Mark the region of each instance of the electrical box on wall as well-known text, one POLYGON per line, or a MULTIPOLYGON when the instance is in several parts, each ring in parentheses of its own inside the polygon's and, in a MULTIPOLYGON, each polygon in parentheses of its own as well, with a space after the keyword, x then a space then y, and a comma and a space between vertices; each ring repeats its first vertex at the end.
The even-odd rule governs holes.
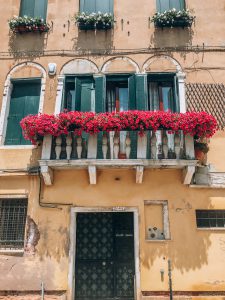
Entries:
POLYGON ((150 240, 164 240, 165 238, 164 234, 161 230, 156 227, 149 227, 148 230, 147 235, 147 239, 150 240))

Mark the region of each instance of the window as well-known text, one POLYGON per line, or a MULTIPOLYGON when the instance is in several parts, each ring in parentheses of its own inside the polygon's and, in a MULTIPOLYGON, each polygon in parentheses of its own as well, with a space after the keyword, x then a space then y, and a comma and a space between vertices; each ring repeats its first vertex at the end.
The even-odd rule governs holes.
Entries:
POLYGON ((20 126, 20 121, 26 116, 30 114, 38 114, 40 95, 41 87, 41 83, 40 79, 30 80, 22 79, 24 80, 18 80, 12 81, 13 86, 10 103, 7 127, 5 141, 5 145, 28 145, 31 143, 24 139, 22 134, 22 130, 20 126))
POLYGON ((40 17, 44 19, 44 20, 46 19, 47 7, 47 0, 21 0, 20 11, 20 16, 24 16, 25 15, 31 17, 40 17))
POLYGON ((148 75, 148 92, 149 110, 155 111, 157 110, 166 111, 179 112, 178 94, 177 89, 177 79, 175 75, 176 74, 168 74, 164 73, 162 74, 154 74, 148 75))
POLYGON ((73 77, 72 76, 66 78, 66 84, 64 102, 64 107, 63 108, 68 110, 71 111, 75 110, 84 112, 91 111, 95 111, 95 92, 94 81, 93 77, 89 76, 85 76, 73 77))
POLYGON ((0 199, 0 248, 9 249, 19 249, 24 247, 24 239, 25 227, 27 211, 27 206, 28 202, 27 199, 0 199))
POLYGON ((200 228, 224 228, 225 230, 225 210, 197 210, 196 213, 197 227, 200 228))
POLYGON ((135 75, 110 75, 108 76, 95 76, 97 77, 89 76, 70 76, 66 77, 65 84, 64 100, 63 102, 62 109, 82 111, 84 112, 89 111, 102 112, 123 111, 136 108, 136 100, 135 79, 135 75))
POLYGON ((185 9, 185 0, 155 0, 157 1, 156 3, 157 11, 159 12, 163 12, 167 10, 173 9, 174 8, 178 10, 182 10, 185 9))
POLYGON ((90 13, 94 12, 111 13, 113 14, 113 0, 80 0, 80 12, 90 13))

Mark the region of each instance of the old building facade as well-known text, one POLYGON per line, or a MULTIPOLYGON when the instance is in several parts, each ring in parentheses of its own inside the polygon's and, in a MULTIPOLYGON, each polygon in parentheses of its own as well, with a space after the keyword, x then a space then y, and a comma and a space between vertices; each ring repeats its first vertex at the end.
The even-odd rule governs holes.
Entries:
POLYGON ((225 298, 225 150, 225 41, 225 1, 171 0, 88 0, 11 0, 4 2, 0 0, 1 13, 0 86, 1 104, 0 129, 0 299, 65 299, 72 300, 147 299, 179 299, 210 299, 221 300, 225 298), (106 137, 83 134, 82 139, 73 136, 55 138, 47 135, 39 145, 33 145, 23 138, 19 122, 25 115, 41 113, 57 114, 65 109, 70 110, 105 112, 129 110, 169 110, 180 113, 188 111, 206 111, 217 118, 219 129, 210 140, 207 160, 202 165, 195 156, 193 137, 159 132, 140 136, 135 132, 122 132, 116 137, 112 131, 106 137), (82 30, 75 24, 74 16, 78 11, 112 13, 116 21, 111 29, 82 30), (161 13, 175 8, 179 11, 189 9, 191 15, 195 17, 193 23, 161 27, 151 21, 157 11, 161 13), (49 30, 25 32, 24 26, 13 31, 9 29, 8 21, 18 15, 33 17, 41 16, 49 25, 49 30))

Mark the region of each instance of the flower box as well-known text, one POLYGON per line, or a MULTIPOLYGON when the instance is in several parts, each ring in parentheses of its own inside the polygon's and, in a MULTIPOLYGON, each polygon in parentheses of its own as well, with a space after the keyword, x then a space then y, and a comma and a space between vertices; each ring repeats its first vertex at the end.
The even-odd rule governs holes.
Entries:
POLYGON ((195 18, 196 17, 192 16, 188 10, 177 11, 176 9, 171 9, 173 10, 169 10, 162 13, 157 13, 151 18, 151 22, 153 22, 156 28, 157 27, 161 28, 168 27, 172 28, 175 27, 191 27, 193 22, 195 18))
POLYGON ((16 17, 18 16, 14 17, 8 21, 10 29, 15 33, 21 33, 36 32, 40 33, 47 32, 49 31, 50 27, 43 19, 39 18, 34 18, 25 16, 23 17, 16 17))
POLYGON ((78 14, 74 16, 75 22, 80 30, 109 30, 112 28, 115 21, 113 15, 109 13, 100 13, 102 12, 87 14, 83 12, 78 14))

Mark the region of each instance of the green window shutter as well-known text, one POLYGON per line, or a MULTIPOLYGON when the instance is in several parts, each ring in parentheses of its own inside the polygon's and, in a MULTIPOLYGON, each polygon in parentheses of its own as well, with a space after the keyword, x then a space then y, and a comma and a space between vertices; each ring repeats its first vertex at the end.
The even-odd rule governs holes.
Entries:
POLYGON ((178 10, 181 10, 185 8, 185 1, 183 0, 170 0, 170 9, 175 8, 178 10))
POLYGON ((45 20, 46 20, 47 8, 47 4, 48 0, 35 0, 34 11, 34 17, 40 17, 44 19, 45 20))
POLYGON ((174 77, 174 95, 175 103, 174 108, 175 112, 179 112, 180 110, 179 98, 178 89, 178 82, 176 74, 174 77))
POLYGON ((137 110, 148 110, 148 105, 147 88, 147 74, 137 74, 136 77, 136 106, 137 110))
POLYGON ((20 15, 21 17, 25 15, 30 17, 34 17, 34 10, 35 4, 35 0, 21 0, 20 9, 20 15))
POLYGON ((163 12, 170 9, 170 0, 155 0, 157 1, 156 4, 157 12, 163 12))
POLYGON ((95 105, 94 101, 95 96, 94 92, 93 83, 91 82, 82 82, 81 87, 81 111, 84 112, 95 111, 95 105))
POLYGON ((21 119, 27 115, 32 114, 37 114, 38 112, 40 96, 40 81, 34 82, 14 82, 13 89, 10 102, 10 106, 7 127, 5 142, 5 145, 19 145, 30 144, 30 142, 25 140, 22 134, 22 130, 19 123, 20 123, 21 119))
POLYGON ((105 112, 106 110, 106 77, 103 75, 99 76, 95 76, 95 109, 96 113, 105 112))
MULTIPOLYGON (((94 77, 95 81, 95 109, 96 113, 106 112, 106 79, 105 75, 98 75, 94 77)), ((99 159, 103 159, 102 146, 102 141, 103 133, 101 132, 99 133, 98 133, 97 152, 97 158, 99 159)))
POLYGON ((72 102, 71 109, 73 111, 80 111, 81 109, 81 81, 80 79, 76 77, 75 80, 75 96, 72 102))
POLYGON ((80 0, 80 12, 90 13, 95 12, 96 12, 96 0, 80 0))
POLYGON ((136 82, 135 77, 137 76, 133 75, 128 78, 128 85, 129 101, 129 110, 135 110, 136 108, 136 82))
MULTIPOLYGON (((136 75, 133 75, 128 78, 128 84, 129 102, 129 110, 133 110, 137 109, 136 104, 136 75)), ((137 132, 135 131, 130 131, 129 134, 130 134, 131 144, 131 149, 130 158, 132 159, 136 159, 137 157, 137 132)))
POLYGON ((109 13, 113 14, 114 5, 114 1, 112 0, 96 0, 96 11, 94 12, 98 12, 99 11, 103 13, 109 13))

